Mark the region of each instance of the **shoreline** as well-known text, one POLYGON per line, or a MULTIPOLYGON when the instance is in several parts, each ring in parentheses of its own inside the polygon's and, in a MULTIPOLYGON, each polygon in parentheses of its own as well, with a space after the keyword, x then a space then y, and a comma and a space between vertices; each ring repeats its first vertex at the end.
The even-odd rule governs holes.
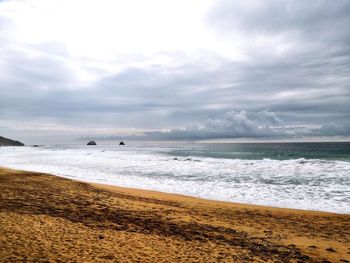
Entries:
POLYGON ((3 248, 0 252, 0 262, 24 260, 31 263, 39 260, 58 261, 131 262, 219 262, 277 262, 350 262, 350 216, 345 214, 272 207, 211 200, 189 196, 78 181, 48 174, 15 170, 0 167, 0 222, 0 243, 3 248))
POLYGON ((193 199, 194 202, 196 199, 211 203, 220 203, 228 205, 232 204, 232 206, 238 206, 255 208, 260 209, 264 209, 264 208, 268 209, 287 210, 303 212, 325 213, 329 214, 350 215, 350 213, 343 213, 330 211, 316 210, 312 210, 300 208, 296 208, 277 206, 266 205, 249 203, 242 203, 233 201, 229 201, 217 199, 211 199, 203 197, 188 195, 180 193, 166 192, 155 190, 133 187, 119 186, 119 185, 103 183, 99 182, 75 178, 68 176, 53 174, 31 170, 23 170, 15 168, 0 166, 0 169, 4 169, 17 170, 25 172, 41 173, 55 176, 78 182, 81 182, 101 187, 106 189, 110 188, 112 191, 114 187, 119 191, 129 192, 133 194, 137 192, 141 192, 146 195, 153 193, 157 195, 158 197, 165 198, 169 195, 168 199, 177 196, 182 197, 185 199, 193 199))
POLYGON ((347 202, 346 186, 348 185, 350 164, 346 159, 333 159, 334 156, 346 157, 346 145, 333 145, 318 144, 312 147, 290 145, 285 147, 280 145, 264 146, 217 146, 213 147, 189 145, 179 145, 175 147, 160 144, 149 146, 144 145, 119 147, 115 145, 111 148, 102 146, 90 147, 83 145, 79 146, 63 147, 58 146, 33 148, 16 148, 3 150, 0 165, 18 169, 45 172, 68 178, 80 180, 92 183, 98 183, 158 191, 169 193, 188 195, 207 199, 285 208, 350 214, 350 208, 347 202), (322 154, 322 150, 330 148, 329 154, 322 154))
POLYGON ((317 210, 311 210, 294 208, 273 206, 256 204, 242 203, 238 202, 204 198, 200 197, 183 194, 174 193, 140 188, 128 187, 121 186, 117 185, 93 182, 86 180, 81 180, 73 178, 67 176, 63 176, 42 172, 27 170, 16 169, 2 166, 0 166, 0 170, 3 169, 25 172, 37 173, 46 174, 51 176, 55 176, 73 181, 78 182, 86 183, 100 188, 124 193, 134 195, 145 196, 153 198, 158 198, 166 200, 172 200, 176 199, 182 202, 190 202, 194 203, 203 204, 219 205, 227 207, 232 207, 247 208, 263 210, 274 210, 282 212, 288 212, 305 213, 307 214, 312 213, 320 215, 324 214, 343 215, 350 215, 349 213, 341 213, 325 211, 317 210))
POLYGON ((73 179, 65 177, 61 177, 74 181, 87 183, 99 188, 104 189, 121 192, 127 194, 145 196, 152 198, 157 198, 167 200, 178 200, 182 202, 215 205, 234 208, 244 208, 260 210, 273 210, 286 213, 290 212, 303 214, 303 213, 307 214, 324 215, 330 214, 331 215, 350 215, 350 214, 315 210, 300 209, 294 208, 271 206, 255 204, 242 203, 230 201, 226 201, 213 199, 209 199, 205 198, 182 194, 164 192, 160 191, 137 188, 119 186, 92 182, 73 179))

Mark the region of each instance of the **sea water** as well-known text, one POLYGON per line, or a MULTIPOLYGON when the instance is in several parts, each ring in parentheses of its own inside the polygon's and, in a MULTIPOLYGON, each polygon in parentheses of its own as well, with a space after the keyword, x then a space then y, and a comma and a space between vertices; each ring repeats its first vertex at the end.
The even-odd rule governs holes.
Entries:
POLYGON ((350 214, 350 143, 340 143, 224 143, 214 144, 184 143, 156 143, 150 144, 140 143, 124 146, 113 145, 93 146, 73 146, 13 147, 0 147, 0 166, 35 171, 50 173, 60 176, 84 181, 182 194, 211 199, 272 206, 343 213, 350 214))

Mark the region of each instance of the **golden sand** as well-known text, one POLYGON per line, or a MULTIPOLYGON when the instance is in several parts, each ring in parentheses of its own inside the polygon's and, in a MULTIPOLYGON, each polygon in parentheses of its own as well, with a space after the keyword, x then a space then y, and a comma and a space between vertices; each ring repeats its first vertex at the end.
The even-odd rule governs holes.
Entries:
POLYGON ((206 200, 192 197, 125 188, 83 183, 46 174, 13 170, 0 168, 0 262, 7 262, 350 262, 350 216, 337 214, 256 206, 206 200))

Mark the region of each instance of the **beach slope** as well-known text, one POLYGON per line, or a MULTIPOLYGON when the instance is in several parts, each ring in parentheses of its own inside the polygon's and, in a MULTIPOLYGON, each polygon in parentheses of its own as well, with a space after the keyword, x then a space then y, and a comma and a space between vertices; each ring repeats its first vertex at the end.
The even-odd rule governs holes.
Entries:
POLYGON ((132 189, 91 184, 70 180, 47 174, 20 171, 0 168, 0 262, 139 262, 350 262, 350 216, 346 215, 246 205, 225 202, 211 201, 197 198, 132 189))

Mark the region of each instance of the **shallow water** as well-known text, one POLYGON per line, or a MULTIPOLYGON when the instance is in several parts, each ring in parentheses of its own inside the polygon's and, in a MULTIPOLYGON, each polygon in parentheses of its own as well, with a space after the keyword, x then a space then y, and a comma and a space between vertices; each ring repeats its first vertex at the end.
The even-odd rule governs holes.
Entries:
POLYGON ((0 165, 20 169, 45 172, 79 180, 183 194, 212 199, 273 206, 345 213, 350 213, 350 143, 266 143, 262 144, 139 144, 124 146, 48 146, 36 148, 32 147, 0 147, 0 165))

